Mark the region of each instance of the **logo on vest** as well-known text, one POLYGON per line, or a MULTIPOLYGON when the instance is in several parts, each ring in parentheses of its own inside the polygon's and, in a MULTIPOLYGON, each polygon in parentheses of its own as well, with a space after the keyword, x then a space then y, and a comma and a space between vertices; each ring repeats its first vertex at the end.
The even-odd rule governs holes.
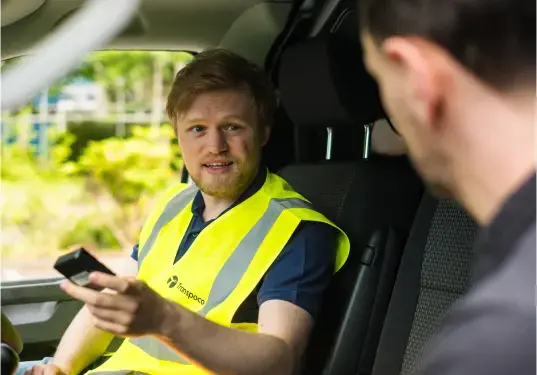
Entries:
POLYGON ((178 277, 174 275, 170 277, 169 277, 167 281, 168 287, 170 288, 174 288, 178 289, 181 293, 188 297, 188 299, 193 299, 197 302, 203 305, 205 304, 205 300, 202 299, 193 293, 188 290, 178 281, 178 277))
POLYGON ((174 275, 169 278, 167 282, 170 289, 176 286, 178 282, 178 277, 174 275))

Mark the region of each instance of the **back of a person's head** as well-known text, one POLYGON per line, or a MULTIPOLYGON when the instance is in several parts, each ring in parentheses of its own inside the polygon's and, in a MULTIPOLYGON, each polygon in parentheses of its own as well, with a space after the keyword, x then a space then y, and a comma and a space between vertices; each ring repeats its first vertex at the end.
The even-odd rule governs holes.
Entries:
POLYGON ((521 86, 535 87, 536 42, 535 28, 536 24, 536 7, 535 0, 359 0, 359 4, 362 30, 368 33, 376 44, 380 44, 386 39, 393 36, 415 36, 431 41, 447 51, 467 69, 481 81, 499 91, 507 91, 516 90, 521 86))

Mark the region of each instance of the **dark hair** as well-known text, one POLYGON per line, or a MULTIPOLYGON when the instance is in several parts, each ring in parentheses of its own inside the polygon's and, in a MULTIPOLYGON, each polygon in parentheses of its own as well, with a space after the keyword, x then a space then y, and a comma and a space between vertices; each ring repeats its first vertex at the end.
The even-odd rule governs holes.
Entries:
POLYGON ((429 40, 444 48, 457 60, 481 80, 500 91, 509 90, 515 85, 535 85, 536 44, 535 28, 536 24, 535 0, 359 0, 361 29, 369 33, 377 44, 389 37, 397 35, 419 36, 429 40))
POLYGON ((178 116, 188 110, 193 101, 199 94, 212 91, 225 90, 247 90, 251 95, 257 114, 258 123, 264 126, 271 126, 276 105, 275 93, 269 79, 259 67, 240 56, 224 49, 210 49, 197 54, 191 62, 177 73, 167 100, 166 111, 169 117, 174 123, 178 116))

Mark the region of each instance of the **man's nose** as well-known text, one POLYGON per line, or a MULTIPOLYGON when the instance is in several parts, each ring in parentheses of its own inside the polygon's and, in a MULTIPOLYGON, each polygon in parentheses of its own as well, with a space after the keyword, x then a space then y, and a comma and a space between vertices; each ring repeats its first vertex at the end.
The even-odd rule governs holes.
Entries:
POLYGON ((219 129, 214 129, 208 133, 208 151, 214 154, 218 154, 228 151, 228 146, 226 136, 223 130, 219 129))

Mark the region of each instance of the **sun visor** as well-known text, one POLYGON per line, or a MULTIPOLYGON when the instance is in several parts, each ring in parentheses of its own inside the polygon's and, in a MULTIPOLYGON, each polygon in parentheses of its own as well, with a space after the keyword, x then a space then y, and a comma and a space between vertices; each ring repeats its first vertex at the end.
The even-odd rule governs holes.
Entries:
POLYGON ((283 54, 280 62, 279 73, 279 87, 281 104, 295 125, 303 127, 336 127, 359 126, 376 121, 383 116, 383 109, 379 98, 377 84, 366 71, 362 59, 361 45, 331 34, 330 36, 316 37, 289 47, 283 54))
POLYGON ((10 25, 27 17, 36 11, 40 8, 45 4, 45 0, 41 0, 7 1, 5 0, 1 2, 1 25, 2 27, 10 25))

